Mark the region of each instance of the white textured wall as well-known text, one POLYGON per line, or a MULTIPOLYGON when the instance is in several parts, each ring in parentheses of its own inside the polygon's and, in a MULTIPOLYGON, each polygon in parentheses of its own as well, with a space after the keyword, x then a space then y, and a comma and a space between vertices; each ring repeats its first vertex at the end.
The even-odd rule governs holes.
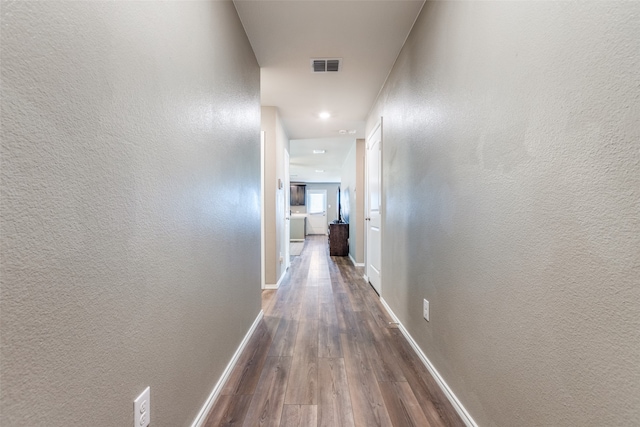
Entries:
POLYGON ((640 426, 640 2, 471 2, 427 2, 368 120, 368 129, 384 115, 383 157, 384 211, 382 294, 480 426, 640 426), (425 322, 420 314, 423 297, 431 301, 431 322, 425 322))
POLYGON ((260 263, 259 68, 231 2, 2 2, 1 58, 2 92, 1 273, 0 424, 4 426, 132 426, 132 400, 150 384, 153 427, 190 425, 260 309, 260 263))

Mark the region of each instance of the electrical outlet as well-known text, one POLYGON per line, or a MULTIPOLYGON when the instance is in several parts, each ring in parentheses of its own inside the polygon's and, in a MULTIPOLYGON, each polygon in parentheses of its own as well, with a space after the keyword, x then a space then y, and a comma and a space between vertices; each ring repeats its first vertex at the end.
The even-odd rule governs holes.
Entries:
POLYGON ((423 301, 423 316, 425 320, 429 321, 429 301, 425 299, 423 301))
POLYGON ((134 427, 148 427, 150 423, 150 387, 147 387, 134 401, 134 427))

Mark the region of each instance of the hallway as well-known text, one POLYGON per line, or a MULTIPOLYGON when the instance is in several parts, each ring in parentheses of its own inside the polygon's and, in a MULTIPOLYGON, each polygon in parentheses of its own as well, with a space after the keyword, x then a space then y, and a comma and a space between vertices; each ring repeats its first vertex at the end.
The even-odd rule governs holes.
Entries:
POLYGON ((464 425, 433 379, 389 317, 372 288, 362 278, 362 270, 354 267, 346 257, 329 257, 325 236, 309 236, 300 257, 295 257, 287 276, 277 291, 263 291, 263 306, 264 316, 224 387, 206 422, 206 427, 235 425, 256 426, 459 426, 464 425))

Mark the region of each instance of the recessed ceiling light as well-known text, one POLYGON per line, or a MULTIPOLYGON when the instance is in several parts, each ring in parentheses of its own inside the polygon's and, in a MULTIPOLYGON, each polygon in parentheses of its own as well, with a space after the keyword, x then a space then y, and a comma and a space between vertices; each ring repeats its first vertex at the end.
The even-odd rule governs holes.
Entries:
POLYGON ((319 117, 324 120, 325 120, 331 117, 331 114, 328 112, 324 111, 320 113, 319 112, 319 117))
POLYGON ((351 134, 356 134, 357 132, 357 130, 349 130, 348 133, 351 134))
POLYGON ((337 131, 340 132, 338 133, 342 135, 347 134, 347 130, 342 129, 342 130, 337 131))
POLYGON ((323 170, 315 170, 315 172, 319 173, 323 173, 325 171, 323 170))
POLYGON ((316 149, 312 151, 314 152, 312 153, 317 154, 323 154, 327 151, 324 150, 316 149))

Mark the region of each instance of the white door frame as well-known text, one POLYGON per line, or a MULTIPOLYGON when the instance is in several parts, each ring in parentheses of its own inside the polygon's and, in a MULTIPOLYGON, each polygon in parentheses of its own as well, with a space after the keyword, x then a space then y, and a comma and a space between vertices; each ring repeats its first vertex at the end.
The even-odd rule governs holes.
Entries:
POLYGON ((265 289, 266 279, 266 268, 265 231, 266 233, 265 226, 265 131, 261 131, 260 136, 260 169, 261 201, 260 217, 261 225, 261 289, 265 289))
POLYGON ((382 117, 373 129, 366 140, 365 161, 365 272, 364 276, 367 282, 371 283, 375 290, 381 295, 382 291, 382 273, 381 269, 382 259, 382 240, 383 208, 382 198, 383 192, 382 167, 382 117), (379 137, 378 170, 378 206, 374 213, 379 216, 372 221, 373 215, 370 204, 370 190, 369 186, 370 180, 370 142, 376 136, 376 132, 380 133, 379 137), (373 242, 370 236, 372 222, 378 223, 379 248, 376 248, 380 258, 378 268, 374 268, 377 272, 377 278, 374 277, 372 282, 371 265, 371 250, 370 246, 373 242))
POLYGON ((285 271, 289 268, 290 264, 290 177, 289 168, 290 156, 289 152, 285 150, 284 153, 284 182, 283 186, 284 196, 284 231, 283 244, 285 248, 284 263, 285 271))

